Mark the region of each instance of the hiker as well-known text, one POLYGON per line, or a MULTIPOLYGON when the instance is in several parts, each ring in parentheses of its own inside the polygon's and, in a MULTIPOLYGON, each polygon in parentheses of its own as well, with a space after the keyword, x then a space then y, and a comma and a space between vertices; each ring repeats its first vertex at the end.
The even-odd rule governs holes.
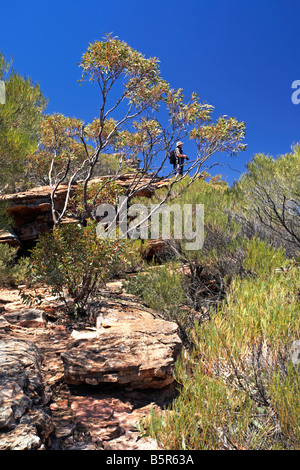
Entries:
POLYGON ((174 166, 175 174, 183 175, 184 160, 187 159, 188 161, 188 159, 187 155, 184 154, 182 148, 183 144, 180 140, 179 142, 177 142, 175 150, 175 159, 174 166))

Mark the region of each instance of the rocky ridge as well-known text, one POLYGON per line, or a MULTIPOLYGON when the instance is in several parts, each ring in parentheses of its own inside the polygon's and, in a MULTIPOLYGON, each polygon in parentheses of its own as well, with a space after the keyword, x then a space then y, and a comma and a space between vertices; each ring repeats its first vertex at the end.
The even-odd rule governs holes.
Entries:
MULTIPOLYGON (((28 247, 37 239, 39 234, 49 232, 53 226, 53 222, 51 210, 51 190, 50 186, 41 186, 22 192, 0 196, 0 200, 7 202, 7 211, 14 221, 13 226, 8 230, 0 231, 0 243, 7 243, 12 246, 28 247)), ((145 197, 151 197, 156 189, 168 186, 170 182, 167 179, 157 178, 150 184, 150 177, 144 176, 136 186, 136 196, 145 197)), ((66 185, 61 185, 56 192, 55 199, 55 203, 58 210, 62 210, 68 189, 66 185)), ((121 176, 115 181, 118 185, 127 190, 131 184, 135 184, 135 173, 129 173, 121 176)), ((95 178, 90 181, 91 185, 103 183, 103 177, 95 178)), ((76 185, 74 185, 73 192, 76 190, 76 185)))
POLYGON ((176 324, 164 320, 156 313, 146 307, 134 296, 128 294, 123 290, 122 281, 109 283, 100 293, 100 299, 92 305, 92 322, 75 324, 62 314, 59 302, 44 291, 43 302, 37 309, 24 307, 16 289, 0 289, 0 449, 62 449, 79 450, 158 449, 157 443, 148 437, 140 438, 137 423, 153 409, 160 409, 176 395, 173 373, 175 362, 182 347, 176 324))

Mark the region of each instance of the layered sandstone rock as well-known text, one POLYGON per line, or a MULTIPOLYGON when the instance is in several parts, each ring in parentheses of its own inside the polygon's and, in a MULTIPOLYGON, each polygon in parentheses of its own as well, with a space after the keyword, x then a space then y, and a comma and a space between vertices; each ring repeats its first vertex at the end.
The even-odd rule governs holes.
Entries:
POLYGON ((163 320, 146 308, 127 299, 121 301, 109 302, 109 306, 99 310, 97 320, 97 326, 94 331, 83 331, 75 333, 67 351, 63 352, 61 356, 64 364, 65 379, 68 384, 79 384, 84 383, 94 385, 105 383, 119 385, 135 389, 163 388, 174 381, 173 373, 176 359, 182 346, 178 327, 175 323, 163 320))
MULTIPOLYGON (((14 222, 13 228, 7 231, 0 231, 0 243, 7 243, 12 246, 25 246, 38 238, 39 233, 44 233, 50 231, 53 226, 53 222, 51 210, 50 186, 42 186, 23 192, 1 196, 0 199, 6 201, 8 207, 7 211, 14 222)), ((65 199, 67 187, 63 186, 57 191, 56 202, 58 208, 62 210, 65 199)))
MULTIPOLYGON (((14 226, 10 230, 0 231, 0 243, 6 243, 12 246, 25 246, 37 239, 39 234, 50 231, 53 226, 53 220, 51 210, 51 191, 50 186, 41 186, 26 191, 8 195, 0 196, 0 200, 5 200, 8 206, 7 212, 14 219, 14 226)), ((145 177, 138 179, 135 173, 129 173, 120 176, 115 182, 127 191, 129 187, 135 190, 135 196, 151 197, 155 190, 169 185, 169 180, 156 178, 150 185, 151 177, 145 177)), ((68 189, 66 185, 61 185, 56 192, 55 199, 56 208, 62 211, 68 189)), ((103 183, 104 176, 90 180, 91 185, 95 184, 99 185, 103 183)), ((74 185, 71 194, 76 190, 76 185, 74 185)))
POLYGON ((159 315, 142 304, 138 298, 125 292, 122 281, 109 282, 99 294, 99 298, 91 307, 94 318, 93 326, 81 323, 73 324, 62 314, 54 315, 60 311, 60 302, 40 289, 43 300, 38 310, 31 309, 34 317, 39 317, 39 312, 44 311, 47 321, 41 314, 42 323, 36 326, 27 315, 28 324, 24 322, 29 310, 23 305, 16 289, 0 289, 0 450, 67 449, 74 450, 87 449, 92 450, 102 448, 110 450, 127 449, 157 449, 157 443, 152 439, 140 436, 136 424, 153 409, 160 410, 177 391, 173 376, 176 359, 182 347, 176 324, 164 321, 159 315), (100 387, 85 386, 97 383, 100 387))

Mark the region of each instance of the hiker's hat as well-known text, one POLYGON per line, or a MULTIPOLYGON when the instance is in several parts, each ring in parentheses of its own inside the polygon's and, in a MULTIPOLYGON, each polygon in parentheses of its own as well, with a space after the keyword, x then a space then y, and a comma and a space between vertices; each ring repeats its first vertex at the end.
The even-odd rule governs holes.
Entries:
POLYGON ((178 146, 183 145, 183 142, 179 141, 178 141, 176 145, 178 146))

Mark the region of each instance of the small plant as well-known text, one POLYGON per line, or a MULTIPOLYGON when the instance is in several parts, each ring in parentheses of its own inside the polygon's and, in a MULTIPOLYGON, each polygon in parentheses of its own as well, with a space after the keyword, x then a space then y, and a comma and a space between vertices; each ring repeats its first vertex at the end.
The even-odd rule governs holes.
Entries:
POLYGON ((183 275, 180 269, 180 264, 174 262, 170 262, 163 265, 157 266, 150 266, 142 272, 133 277, 128 280, 126 288, 128 292, 133 294, 139 297, 151 308, 162 315, 166 320, 176 322, 180 330, 181 337, 186 347, 190 347, 189 331, 194 326, 194 316, 190 312, 187 298, 185 294, 184 286, 183 275))
POLYGON ((4 200, 0 200, 0 231, 9 229, 12 225, 13 227, 13 220, 11 216, 7 213, 8 206, 7 202, 4 200))
POLYGON ((9 246, 5 244, 0 244, 0 285, 8 286, 13 287, 23 282, 27 279, 28 273, 28 269, 29 263, 27 259, 23 258, 18 260, 17 257, 18 248, 9 246))
POLYGON ((184 293, 182 285, 182 276, 178 269, 180 266, 171 263, 160 266, 151 266, 142 273, 139 274, 135 277, 129 279, 127 286, 129 292, 142 297, 143 301, 155 310, 164 314, 167 319, 174 319, 184 301, 184 293))

